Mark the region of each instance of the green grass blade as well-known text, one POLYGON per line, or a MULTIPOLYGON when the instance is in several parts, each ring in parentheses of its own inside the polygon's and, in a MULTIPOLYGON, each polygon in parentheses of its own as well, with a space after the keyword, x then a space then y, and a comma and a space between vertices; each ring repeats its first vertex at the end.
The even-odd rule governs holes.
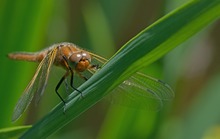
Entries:
POLYGON ((25 131, 30 128, 32 127, 29 125, 27 126, 19 126, 4 128, 0 129, 0 138, 4 139, 9 138, 13 138, 17 137, 23 133, 25 131))
POLYGON ((149 27, 145 29, 139 34, 132 39, 122 47, 118 53, 112 57, 110 61, 96 74, 81 86, 79 88, 83 93, 83 98, 79 96, 75 97, 72 94, 69 96, 65 114, 63 114, 63 104, 61 103, 46 116, 23 135, 22 138, 45 138, 52 134, 56 131, 61 128, 75 118, 80 114, 89 108, 96 103, 114 88, 124 80, 135 72, 148 65, 156 60, 199 31, 210 23, 217 19, 220 15, 220 0, 195 0, 174 11, 166 16, 162 18, 149 27))

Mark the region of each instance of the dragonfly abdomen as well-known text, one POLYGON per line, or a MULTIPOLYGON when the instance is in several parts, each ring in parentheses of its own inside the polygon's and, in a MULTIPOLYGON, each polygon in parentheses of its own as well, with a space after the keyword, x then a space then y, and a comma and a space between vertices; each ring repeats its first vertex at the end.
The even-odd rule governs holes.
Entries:
POLYGON ((39 62, 42 61, 42 60, 45 56, 47 54, 43 52, 39 53, 34 53, 20 52, 16 52, 14 53, 9 53, 8 56, 10 59, 20 60, 27 61, 39 62))

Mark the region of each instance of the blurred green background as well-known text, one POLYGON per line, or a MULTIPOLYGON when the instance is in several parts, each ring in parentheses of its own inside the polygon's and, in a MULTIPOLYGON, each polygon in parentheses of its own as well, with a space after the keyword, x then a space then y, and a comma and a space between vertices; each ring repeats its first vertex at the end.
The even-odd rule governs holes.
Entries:
MULTIPOLYGON (((111 0, 113 1, 101 0, 86 1, 74 0, 40 0, 36 1, 22 0, 0 0, 0 45, 1 49, 0 60, 1 66, 0 71, 0 107, 1 111, 0 122, 0 128, 26 124, 34 124, 42 117, 48 113, 60 100, 55 93, 51 93, 64 72, 62 69, 54 68, 46 91, 38 106, 31 105, 22 117, 15 123, 11 123, 11 118, 13 111, 15 105, 34 73, 38 63, 32 63, 9 60, 6 55, 10 52, 17 51, 38 51, 55 43, 67 41, 72 42, 84 48, 102 56, 109 58, 126 42, 143 29, 170 11, 180 6, 188 0, 177 0, 143 0, 135 1, 131 0, 123 1, 111 0)), ((93 107, 56 133, 50 137, 55 138, 102 139, 125 139, 129 138, 146 139, 154 139, 202 138, 206 139, 215 138, 220 138, 220 110, 217 109, 220 104, 220 75, 219 71, 220 51, 220 22, 218 21, 208 27, 188 41, 183 44, 155 63, 143 70, 147 74, 163 80, 171 85, 177 95, 174 100, 165 104, 162 110, 158 112, 136 110, 108 104, 102 101, 93 107)))

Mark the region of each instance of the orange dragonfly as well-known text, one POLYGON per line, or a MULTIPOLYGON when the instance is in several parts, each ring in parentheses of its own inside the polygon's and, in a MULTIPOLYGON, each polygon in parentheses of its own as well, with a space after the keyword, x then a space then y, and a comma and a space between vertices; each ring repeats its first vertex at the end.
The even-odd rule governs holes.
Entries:
MULTIPOLYGON (((23 52, 18 52, 7 54, 10 59, 31 61, 35 62, 39 62, 36 72, 26 88, 23 93, 21 97, 17 103, 13 113, 12 120, 13 122, 17 120, 27 108, 33 99, 34 97, 37 103, 43 94, 45 90, 48 80, 52 65, 60 66, 66 70, 66 72, 60 80, 55 88, 55 92, 65 105, 66 103, 59 93, 58 90, 60 86, 66 78, 70 75, 70 86, 75 90, 82 94, 77 88, 73 86, 74 73, 76 73, 85 80, 89 79, 82 74, 86 71, 89 71, 92 75, 107 61, 105 58, 79 48, 73 43, 63 42, 64 43, 55 44, 50 47, 38 52, 33 53, 23 52), (92 64, 93 62, 99 63, 97 64, 92 64)), ((174 97, 174 92, 169 86, 169 85, 159 80, 146 75, 139 72, 137 72, 126 80, 115 89, 113 91, 111 97, 110 97, 113 103, 119 103, 125 105, 133 106, 137 104, 150 109, 157 109, 161 107, 163 103, 163 100, 169 100, 174 97)))

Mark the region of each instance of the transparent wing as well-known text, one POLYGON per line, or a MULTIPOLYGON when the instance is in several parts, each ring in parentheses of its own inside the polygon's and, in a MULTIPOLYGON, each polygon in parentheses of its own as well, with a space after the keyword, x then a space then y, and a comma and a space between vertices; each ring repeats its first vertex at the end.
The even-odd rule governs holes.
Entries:
MULTIPOLYGON (((155 110, 159 110, 163 104, 163 101, 172 99, 174 97, 174 93, 170 86, 160 80, 151 77, 139 72, 137 72, 130 77, 112 91, 108 97, 112 103, 114 103, 126 106, 133 107, 138 107, 146 109, 155 110)), ((91 53, 91 54, 95 60, 96 61, 97 61, 101 64, 107 62, 107 59, 101 57, 97 55, 91 53)))
POLYGON ((23 93, 16 105, 13 113, 12 120, 12 121, 16 121, 22 114, 27 108, 35 95, 36 99, 38 102, 43 93, 47 84, 48 79, 50 71, 57 53, 57 48, 55 48, 48 52, 48 53, 40 63, 38 67, 37 68, 36 72, 26 88, 23 93))
POLYGON ((163 101, 172 99, 174 97, 174 93, 172 89, 171 89, 169 85, 159 80, 146 75, 139 72, 137 72, 130 77, 121 84, 116 88, 113 91, 110 95, 111 102, 114 103, 123 105, 131 107, 137 107, 150 110, 159 110, 163 105, 163 101))

